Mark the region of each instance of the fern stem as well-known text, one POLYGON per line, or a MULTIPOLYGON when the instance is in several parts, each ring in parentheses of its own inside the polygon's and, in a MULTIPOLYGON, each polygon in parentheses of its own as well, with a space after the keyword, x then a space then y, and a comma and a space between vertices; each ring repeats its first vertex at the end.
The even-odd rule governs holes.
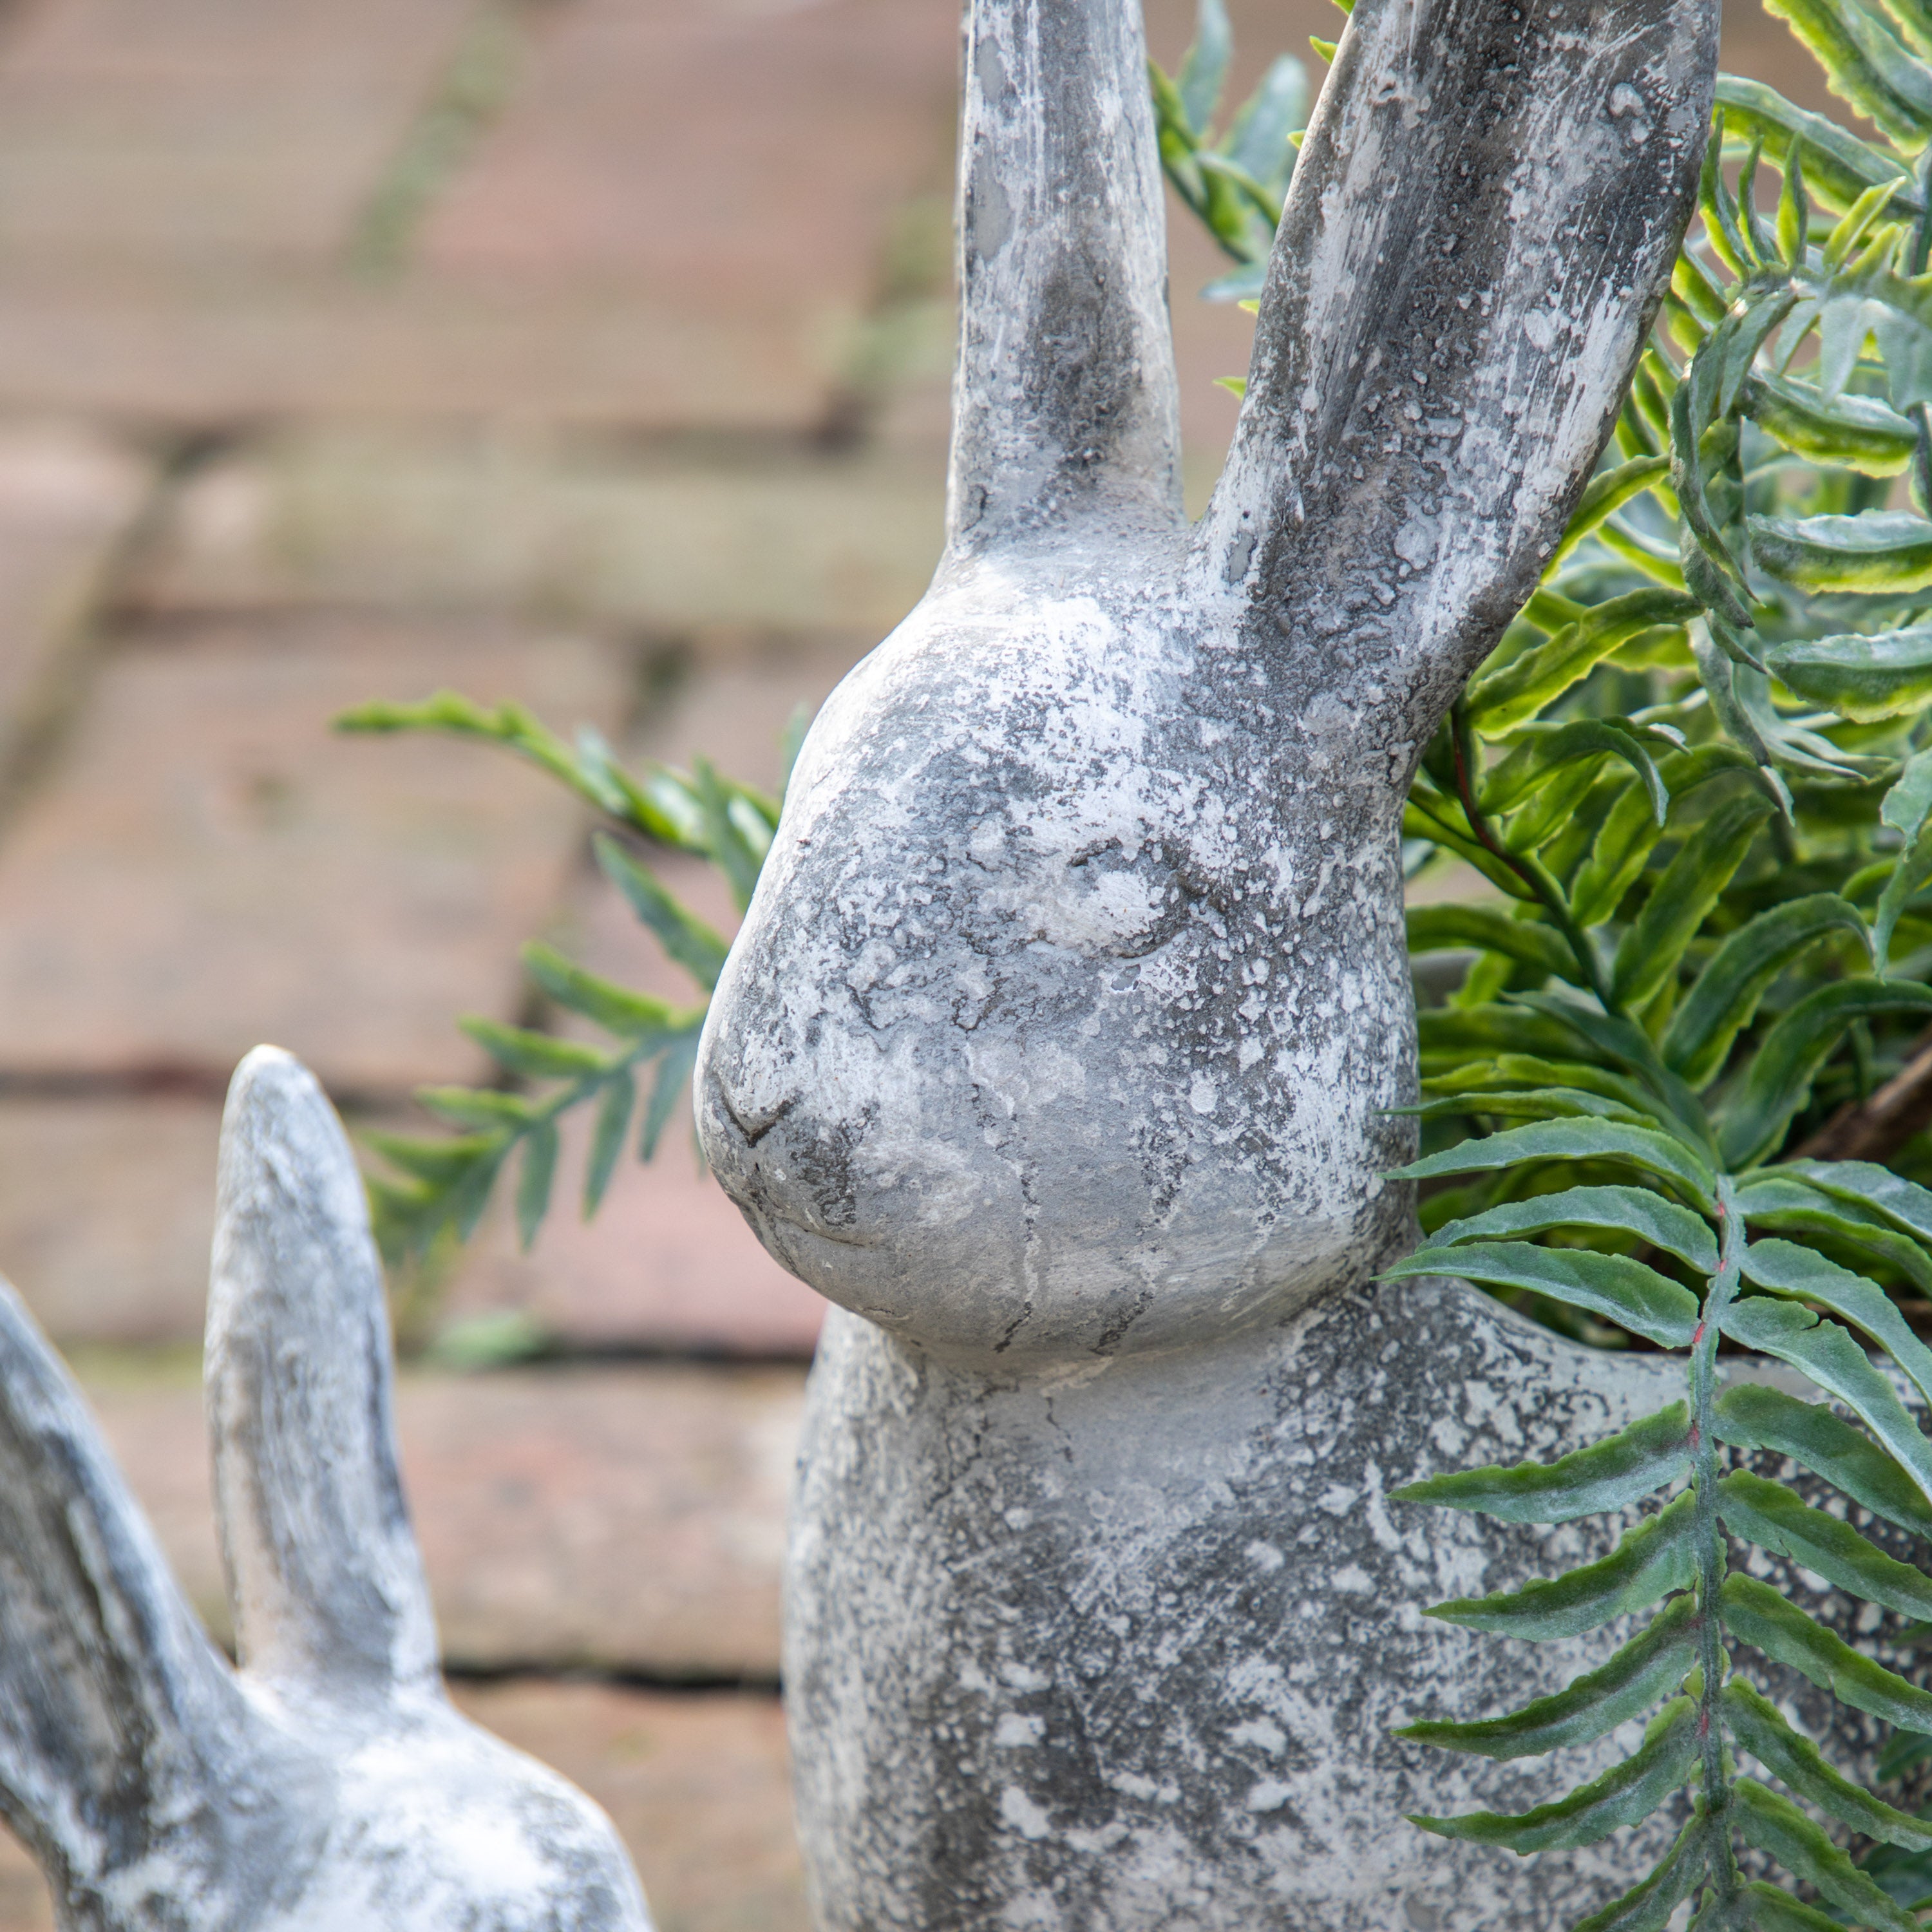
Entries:
POLYGON ((1620 1014, 1594 942, 1575 918, 1562 888, 1545 867, 1532 857, 1511 851, 1494 836, 1476 799, 1474 778, 1478 764, 1472 730, 1460 700, 1452 707, 1450 734, 1459 801, 1474 836, 1492 856, 1518 876, 1532 892, 1565 941, 1586 982, 1606 1013, 1620 1014))
POLYGON ((1717 1211, 1721 1246, 1719 1269, 1712 1278, 1692 1347, 1691 1379, 1695 1432, 1693 1462, 1699 1567, 1700 1651, 1702 1681, 1700 1711, 1705 1806, 1712 1825, 1711 1874, 1721 1904, 1727 1904, 1738 1893, 1739 1882, 1730 1832, 1730 1780, 1724 1766, 1724 1730, 1719 1698, 1725 1663, 1718 1603, 1728 1564, 1728 1541, 1718 1519, 1715 1358, 1720 1318, 1738 1288, 1744 1232, 1743 1217, 1736 1210, 1735 1186, 1728 1175, 1718 1180, 1717 1211))

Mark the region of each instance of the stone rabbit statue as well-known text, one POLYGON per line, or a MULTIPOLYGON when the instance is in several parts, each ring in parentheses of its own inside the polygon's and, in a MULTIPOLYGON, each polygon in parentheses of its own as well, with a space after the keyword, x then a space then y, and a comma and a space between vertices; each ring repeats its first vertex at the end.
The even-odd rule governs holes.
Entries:
MULTIPOLYGON (((958 220, 961 297, 946 550, 926 598, 820 712, 706 1026, 696 1072, 701 1136, 713 1169, 775 1256, 835 1301, 812 1377, 788 1570, 784 1670, 802 1842, 820 1932, 1524 1932, 1574 1922, 1647 1867, 1622 1846, 1540 1864, 1424 1839, 1400 1814, 1465 1808, 1470 1774, 1388 1736, 1394 1724, 1512 1707, 1588 1666, 1588 1648, 1479 1646, 1420 1617, 1420 1604, 1519 1578, 1537 1562, 1532 1540, 1404 1514, 1384 1491, 1439 1467, 1546 1454, 1613 1430, 1660 1400, 1654 1366, 1574 1351, 1462 1286, 1366 1285, 1414 1237, 1411 1193, 1382 1178, 1411 1156, 1416 1060, 1397 837, 1406 788, 1438 722, 1532 587, 1604 445, 1691 210, 1714 85, 1715 0, 1357 0, 1300 155, 1272 254, 1234 448, 1203 519, 1183 516, 1156 142, 1134 0, 974 0, 967 22, 958 220)), ((1552 1795, 1545 1769, 1486 1775, 1484 1802, 1511 1810, 1552 1795)))
POLYGON ((339 1124, 313 1078, 286 1054, 262 1047, 244 1060, 232 1083, 224 1128, 205 1370, 218 1514, 240 1659, 233 1670, 208 1641, 170 1574, 75 1386, 10 1288, 0 1282, 0 1809, 48 1874, 64 1932, 649 1932, 639 1884, 609 1821, 581 1792, 460 1717, 442 1692, 430 1603, 398 1479, 386 1310, 360 1180, 339 1124))

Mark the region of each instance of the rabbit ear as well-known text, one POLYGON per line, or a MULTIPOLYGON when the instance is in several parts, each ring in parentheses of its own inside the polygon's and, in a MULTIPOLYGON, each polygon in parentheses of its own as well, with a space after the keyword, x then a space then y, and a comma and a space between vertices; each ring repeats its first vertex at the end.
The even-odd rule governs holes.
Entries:
POLYGON ((0 1810, 34 1852, 77 1924, 107 1922, 76 1906, 82 1898, 136 1908, 112 1922, 140 1922, 140 1902, 153 1889, 231 1903, 248 1867, 264 1863, 235 1841, 274 1826, 274 1808, 260 1802, 262 1785, 281 1786, 276 1746, 185 1604, 77 1390, 10 1286, 0 1280, 0 1810))
POLYGON ((223 1130, 204 1372, 221 1537, 244 1670, 286 1690, 342 1702, 434 1681, 437 1658, 434 1623, 422 1564, 401 1494, 394 1440, 390 1340, 381 1275, 359 1175, 339 1121, 313 1076, 288 1054, 263 1046, 244 1060, 231 1084, 223 1130))

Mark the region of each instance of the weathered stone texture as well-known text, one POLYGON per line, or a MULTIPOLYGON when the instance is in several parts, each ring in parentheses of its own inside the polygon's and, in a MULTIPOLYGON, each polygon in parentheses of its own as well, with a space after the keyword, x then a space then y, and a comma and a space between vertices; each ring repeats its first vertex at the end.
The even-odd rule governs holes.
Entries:
POLYGON ((1405 1822, 1405 1811, 1526 1808, 1613 1762, 1630 1736, 1545 1761, 1496 1766, 1396 1742, 1388 1728, 1424 1716, 1467 1718, 1515 1708, 1609 1653, 1614 1635, 1538 1646, 1508 1644, 1423 1619, 1424 1604, 1511 1585, 1607 1548, 1613 1525, 1509 1530, 1388 1501, 1387 1491, 1438 1468, 1561 1453, 1663 1404, 1680 1382, 1671 1364, 1578 1350, 1460 1285, 1405 1283, 1369 1297, 1337 1294, 1292 1323, 1241 1341, 1043 1375, 950 1372, 842 1312, 832 1315, 814 1374, 790 1558, 786 1669, 805 1834, 824 1927, 843 1932, 892 1922, 968 1932, 1006 1912, 1070 1932, 1162 1927, 1235 1932, 1281 1922, 1304 1932, 1566 1924, 1640 1872, 1644 1840, 1539 1862, 1428 1838, 1405 1822))
MULTIPOLYGON (((562 1772, 608 1811, 640 1870, 649 1871, 653 1918, 659 1932, 805 1932, 807 1923, 792 1817, 782 1712, 776 1699, 759 1694, 668 1693, 590 1682, 527 1678, 502 1682, 458 1682, 452 1688, 456 1706, 475 1721, 562 1772)), ((24 1849, 0 1827, 0 1932, 56 1932, 47 1889, 24 1849)))

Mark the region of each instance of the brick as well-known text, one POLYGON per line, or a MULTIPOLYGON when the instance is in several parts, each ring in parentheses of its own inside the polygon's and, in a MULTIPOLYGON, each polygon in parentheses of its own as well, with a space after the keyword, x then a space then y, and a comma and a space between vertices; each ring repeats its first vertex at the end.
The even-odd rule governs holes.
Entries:
POLYGON ((71 649, 100 587, 100 573, 146 497, 151 470, 135 454, 82 424, 52 420, 0 423, 0 782, 20 741, 43 726, 56 708, 71 671, 71 649))
POLYGON ((793 1825, 782 1712, 774 1698, 728 1694, 684 1696, 601 1684, 520 1681, 494 1684, 458 1684, 454 1695, 466 1714, 574 1780, 606 1807, 639 1867, 659 1932, 806 1932, 802 1876, 793 1825))
POLYGON ((710 447, 634 454, 554 437, 380 434, 328 430, 273 437, 212 467, 183 490, 130 596, 149 610, 238 609, 354 599, 393 605, 500 609, 671 632, 715 626, 867 632, 868 644, 896 623, 922 592, 938 558, 943 525, 944 472, 936 458, 893 452, 836 458, 791 448, 710 447))
POLYGON ((122 651, 105 669, 62 766, 0 846, 0 1072, 41 1078, 176 1070, 218 1080, 254 1043, 272 1040, 298 1053, 338 1090, 388 1093, 422 1081, 472 1076, 481 1060, 452 1025, 460 1011, 512 1013, 520 996, 516 950, 556 904, 580 849, 578 809, 555 784, 490 749, 436 740, 346 740, 326 728, 336 711, 370 696, 413 698, 452 685, 486 702, 515 696, 551 716, 616 726, 627 702, 628 671, 618 655, 585 641, 485 625, 320 618, 237 626, 202 626, 161 646, 122 651))
POLYGON ((461 1265, 441 1310, 445 1331, 480 1316, 515 1310, 570 1346, 808 1360, 815 1346, 826 1304, 819 1296, 773 1261, 695 1156, 688 1106, 681 1106, 650 1164, 624 1158, 595 1220, 586 1224, 579 1214, 583 1166, 592 1124, 588 1110, 566 1123, 553 1209, 529 1253, 520 1250, 506 1201, 497 1202, 461 1265))
MULTIPOLYGON (((775 1677, 778 1666, 778 1578, 803 1381, 799 1370, 644 1364, 520 1370, 462 1377, 406 1372, 398 1383, 398 1412, 406 1487, 427 1563, 448 1662, 456 1669, 590 1668, 654 1676, 775 1677)), ((197 1370, 185 1354, 169 1370, 96 1353, 77 1358, 88 1396, 190 1598, 218 1636, 229 1630, 213 1528, 197 1370)))
MULTIPOLYGON (((658 1932, 807 1932, 802 1877, 793 1824, 783 1714, 776 1699, 757 1694, 683 1694, 594 1682, 515 1679, 500 1682, 459 1682, 452 1687, 455 1702, 472 1719, 557 1769, 592 1795, 610 1814, 643 1876, 658 1932)), ((23 1849, 0 1827, 0 1932, 55 1932, 46 1886, 23 1849)))
MULTIPOLYGON (((214 1094, 166 1091, 130 1095, 82 1090, 50 1094, 0 1093, 0 1270, 21 1294, 43 1328, 63 1348, 198 1347, 204 1330, 220 1112, 214 1094)), ((379 1117, 352 1113, 350 1126, 398 1124, 399 1112, 379 1117)))
POLYGON ((580 288, 450 277, 371 286, 336 270, 224 262, 219 272, 118 260, 20 262, 0 256, 0 410, 64 410, 163 428, 325 417, 556 422, 662 432, 719 429, 806 434, 824 419, 827 388, 839 367, 836 343, 785 316, 695 310, 672 290, 580 288))
POLYGON ((10 34, 0 68, 0 253, 8 256, 155 254, 187 261, 237 252, 328 257, 335 254, 469 16, 472 0, 337 0, 337 4, 262 7, 247 0, 57 0, 29 9, 10 34))
POLYGON ((0 1097, 0 1271, 4 1271, 56 1343, 195 1343, 203 1328, 213 1211, 220 1108, 212 1100, 195 1097, 0 1097))
POLYGON ((37 1868, 22 1846, 9 1830, 0 1825, 0 1932, 56 1932, 51 1898, 37 1868))
POLYGON ((429 269, 678 287, 691 306, 718 310, 801 305, 834 319, 870 304, 888 222, 902 201, 950 179, 958 50, 957 20, 948 10, 885 0, 824 0, 809 8, 638 6, 633 0, 575 0, 533 51, 518 98, 434 213, 422 239, 429 269))
POLYGON ((776 1675, 778 1572, 803 1379, 794 1369, 719 1370, 640 1364, 620 1370, 567 1370, 410 1382, 400 1408, 406 1471, 451 1664, 490 1669, 533 1662, 677 1674, 776 1675))

